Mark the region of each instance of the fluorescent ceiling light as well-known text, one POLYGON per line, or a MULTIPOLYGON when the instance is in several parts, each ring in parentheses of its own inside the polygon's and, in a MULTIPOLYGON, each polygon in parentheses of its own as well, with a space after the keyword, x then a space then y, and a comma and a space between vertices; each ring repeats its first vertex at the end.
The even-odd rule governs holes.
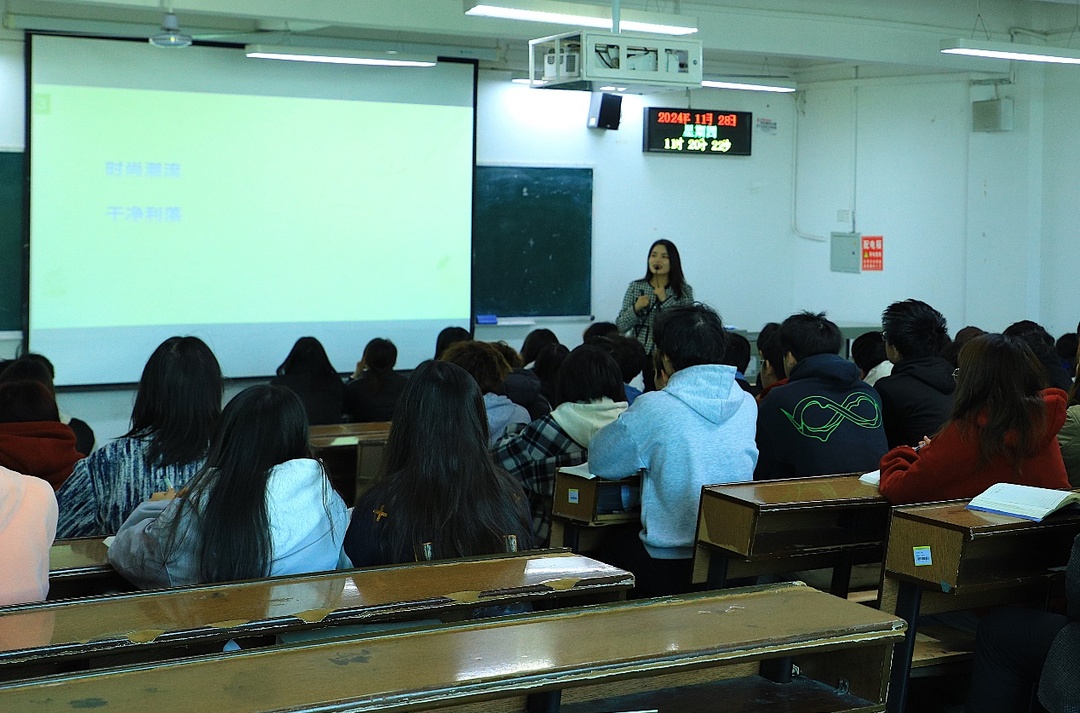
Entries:
MULTIPOLYGON (((612 27, 612 10, 610 6, 582 4, 549 0, 463 0, 466 15, 539 22, 604 29, 611 31, 612 27)), ((697 19, 689 16, 665 13, 629 10, 621 10, 619 31, 626 31, 656 34, 683 35, 697 32, 697 19)))
POLYGON ((785 93, 790 93, 796 91, 796 83, 792 80, 785 77, 773 77, 769 76, 761 77, 715 77, 703 79, 702 87, 739 90, 785 93))
POLYGON ((970 56, 1034 62, 1069 64, 1080 64, 1080 50, 1068 48, 1000 42, 983 41, 960 38, 941 40, 941 53, 970 56))
POLYGON ((435 57, 422 56, 392 51, 357 51, 342 49, 263 45, 255 44, 245 46, 246 57, 252 58, 271 59, 325 63, 404 67, 428 67, 435 66, 437 61, 435 57))

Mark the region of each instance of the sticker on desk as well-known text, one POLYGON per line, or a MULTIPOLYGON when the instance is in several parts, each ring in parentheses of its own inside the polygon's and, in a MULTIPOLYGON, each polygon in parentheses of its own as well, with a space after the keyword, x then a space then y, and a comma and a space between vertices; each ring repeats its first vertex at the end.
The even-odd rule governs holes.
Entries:
POLYGON ((915 567, 933 565, 932 559, 931 550, 929 546, 918 546, 913 548, 914 563, 915 567))
POLYGON ((579 490, 572 488, 568 490, 568 502, 571 504, 579 504, 579 490))

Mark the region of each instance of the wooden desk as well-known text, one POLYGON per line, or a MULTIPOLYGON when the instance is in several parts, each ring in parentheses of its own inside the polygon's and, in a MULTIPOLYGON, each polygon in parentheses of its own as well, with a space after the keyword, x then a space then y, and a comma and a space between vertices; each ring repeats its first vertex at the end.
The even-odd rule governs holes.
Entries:
POLYGON ((890 506, 874 486, 862 483, 857 474, 838 475, 715 485, 703 488, 699 512, 694 561, 693 583, 707 582, 711 588, 723 588, 729 579, 828 567, 833 568, 831 593, 847 597, 853 558, 858 556, 866 561, 881 561, 887 532, 890 506))
POLYGON ((572 553, 547 551, 267 579, 248 582, 152 591, 72 602, 35 604, 0 608, 0 680, 11 680, 54 671, 84 668, 105 653, 126 662, 166 658, 198 652, 220 651, 224 641, 339 625, 448 616, 469 616, 476 607, 523 602, 588 603, 621 599, 633 584, 633 574, 572 553))
POLYGON ((614 525, 640 523, 640 495, 631 510, 612 512, 600 508, 601 500, 621 500, 619 496, 624 485, 640 489, 640 474, 622 480, 607 480, 596 477, 588 478, 560 469, 556 472, 549 543, 552 548, 567 546, 576 552, 595 550, 597 528, 614 525))
POLYGON ((55 541, 50 550, 49 580, 50 584, 49 600, 72 598, 119 591, 130 591, 135 588, 114 570, 107 557, 107 549, 103 543, 103 537, 64 539, 55 541))
POLYGON ((1025 601, 1045 601, 1050 582, 1059 575, 1051 570, 1067 564, 1074 538, 1080 531, 1080 513, 1074 510, 1055 513, 1039 523, 997 514, 966 510, 967 500, 897 508, 893 512, 886 557, 882 609, 895 612, 910 624, 904 643, 896 647, 890 684, 889 711, 896 713, 904 711, 917 631, 916 623, 920 615, 1025 601))
POLYGON ((323 461, 329 477, 345 502, 351 505, 367 488, 376 476, 378 464, 390 430, 391 422, 370 422, 312 426, 309 430, 309 441, 315 456, 323 461))
POLYGON ((303 711, 522 710, 522 697, 531 694, 530 710, 557 710, 561 693, 567 702, 606 700, 628 691, 672 689, 686 684, 735 679, 755 696, 763 687, 786 687, 829 699, 830 704, 784 710, 881 711, 891 645, 903 636, 904 623, 896 618, 795 583, 511 617, 352 640, 339 640, 188 659, 164 666, 131 668, 0 686, 0 709, 46 713, 93 706, 113 711, 137 710, 164 713, 195 710, 225 710, 236 713, 276 710, 303 711), (791 674, 793 663, 801 672, 786 683, 768 683, 758 672, 772 661, 791 674))

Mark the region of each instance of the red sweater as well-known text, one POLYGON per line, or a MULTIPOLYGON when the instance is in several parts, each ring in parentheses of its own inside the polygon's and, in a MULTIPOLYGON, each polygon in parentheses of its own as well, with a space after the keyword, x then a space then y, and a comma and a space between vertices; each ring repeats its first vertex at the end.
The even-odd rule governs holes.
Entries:
POLYGON ((1065 421, 1067 397, 1061 389, 1052 388, 1042 391, 1047 413, 1046 427, 1032 456, 1021 460, 1019 472, 1001 455, 980 468, 977 434, 970 431, 962 432, 951 422, 924 448, 917 452, 909 446, 899 446, 886 453, 880 461, 881 476, 879 491, 893 504, 904 504, 941 500, 973 498, 995 483, 1006 482, 1056 489, 1070 488, 1056 435, 1065 421))
POLYGON ((48 481, 55 492, 72 472, 74 464, 84 456, 76 451, 75 436, 70 427, 57 421, 40 421, 36 422, 18 422, 0 423, 0 465, 22 474, 38 477, 48 481))

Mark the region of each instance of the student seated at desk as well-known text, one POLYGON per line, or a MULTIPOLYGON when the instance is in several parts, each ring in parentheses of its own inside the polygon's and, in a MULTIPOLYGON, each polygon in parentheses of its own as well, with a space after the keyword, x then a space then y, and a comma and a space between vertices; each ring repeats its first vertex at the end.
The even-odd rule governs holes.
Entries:
POLYGON ((757 442, 760 454, 754 478, 759 480, 820 475, 874 470, 883 454, 888 450, 883 425, 880 399, 875 389, 859 379, 859 368, 838 355, 844 341, 839 328, 822 313, 801 312, 785 319, 776 336, 783 351, 788 383, 773 389, 760 401, 757 424, 757 442))
POLYGON ((967 704, 968 713, 1010 713, 1027 711, 1033 687, 1037 685, 1037 699, 1049 713, 1074 713, 1080 709, 1080 536, 1074 541, 1066 573, 1067 613, 1063 614, 1020 608, 1005 608, 992 613, 980 622, 977 635, 975 657, 967 704))
POLYGON ((702 485, 751 480, 757 457, 754 435, 756 412, 754 398, 735 383, 735 367, 723 365, 728 339, 719 315, 707 306, 698 303, 666 309, 655 319, 653 335, 662 370, 656 385, 668 380, 661 390, 640 395, 621 417, 595 434, 589 449, 590 470, 601 478, 619 479, 644 470, 641 487, 641 532, 607 539, 602 559, 636 574, 635 594, 646 597, 687 591, 690 585, 695 528, 702 485))
POLYGON ((47 482, 0 467, 0 606, 45 600, 49 589, 49 552, 55 536, 57 509, 55 496, 47 482))
POLYGON ((340 423, 344 412, 345 386, 330 361, 322 344, 315 337, 302 337, 296 342, 284 361, 277 369, 277 375, 270 383, 288 388, 295 392, 302 400, 310 425, 319 425, 340 423))
POLYGON ((76 449, 76 438, 74 432, 60 421, 57 406, 52 392, 40 382, 25 380, 0 382, 0 466, 43 479, 56 491, 69 476, 76 462, 84 457, 76 449))
POLYGON ((220 367, 209 347, 197 337, 170 337, 155 349, 142 373, 131 417, 131 430, 122 437, 107 444, 76 464, 71 475, 57 493, 59 507, 58 536, 62 538, 112 535, 137 506, 156 492, 184 485, 202 467, 211 435, 221 411, 223 385, 220 367))
POLYGON ((346 412, 352 422, 383 422, 390 421, 397 403, 408 379, 394 370, 398 353, 395 345, 389 339, 375 338, 366 345, 361 359, 352 378, 345 386, 346 412))
POLYGON ((972 498, 999 481, 1049 488, 1069 488, 1069 484, 1056 436, 1065 420, 1066 396, 1060 389, 1046 388, 1046 376, 1036 356, 1022 340, 997 334, 989 334, 973 338, 961 351, 952 416, 940 432, 917 450, 909 446, 898 446, 881 457, 880 492, 893 503, 900 504, 949 499, 972 498))
POLYGON ((345 540, 345 551, 354 566, 371 566, 507 552, 506 535, 515 535, 519 549, 530 549, 531 539, 527 503, 521 488, 506 472, 496 466, 490 454, 487 419, 480 388, 467 371, 449 362, 427 361, 416 367, 398 403, 377 480, 356 504, 345 540))
POLYGON ((538 544, 547 544, 551 523, 555 474, 559 467, 577 465, 588 460, 587 450, 593 437, 599 429, 613 422, 627 407, 623 390, 622 375, 615 360, 601 348, 593 346, 580 346, 570 352, 560 368, 557 385, 558 406, 549 414, 528 424, 522 431, 501 441, 494 451, 494 460, 521 483, 527 493, 532 514, 533 531, 538 544))
POLYGON ((887 353, 894 366, 891 374, 882 378, 874 385, 880 396, 885 431, 890 449, 899 445, 916 446, 924 436, 938 432, 948 418, 952 408, 956 381, 952 378, 953 366, 940 355, 949 343, 946 320, 942 314, 920 300, 909 299, 888 305, 882 316, 884 341, 887 353))
POLYGON ((141 588, 169 587, 187 584, 221 582, 335 569, 341 561, 342 544, 347 526, 347 507, 331 486, 320 463, 308 457, 308 430, 306 412, 298 396, 282 386, 263 385, 246 388, 227 405, 214 435, 206 465, 176 497, 145 502, 124 522, 109 550, 109 560, 120 573, 141 588))
POLYGON ((491 446, 508 433, 512 433, 531 421, 528 411, 523 407, 511 401, 505 394, 505 379, 511 370, 509 365, 499 352, 491 345, 484 342, 464 341, 451 345, 443 354, 442 360, 459 366, 472 376, 482 390, 484 404, 487 416, 491 446))
MULTIPOLYGON (((52 362, 42 355, 34 353, 28 353, 4 366, 0 366, 0 382, 26 379, 38 381, 47 387, 55 399, 56 393, 54 382, 55 370, 52 362)), ((90 454, 93 450, 95 438, 92 428, 84 421, 72 417, 60 410, 58 405, 60 421, 71 428, 76 437, 76 450, 82 454, 90 454)))

